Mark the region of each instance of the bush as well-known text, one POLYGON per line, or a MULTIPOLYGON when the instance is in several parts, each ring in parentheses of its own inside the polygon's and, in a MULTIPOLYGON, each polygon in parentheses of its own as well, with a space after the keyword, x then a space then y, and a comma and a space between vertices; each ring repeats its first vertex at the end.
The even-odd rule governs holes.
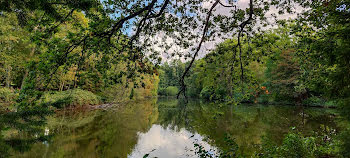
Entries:
POLYGON ((18 95, 13 89, 7 88, 0 88, 0 102, 3 103, 12 103, 17 99, 18 95))
POLYGON ((257 102, 261 104, 267 104, 272 101, 271 100, 270 98, 272 98, 267 94, 263 94, 261 95, 257 98, 257 102))
POLYGON ((229 98, 228 93, 225 88, 225 87, 220 86, 216 87, 211 86, 207 86, 203 88, 200 93, 200 98, 207 100, 213 101, 214 100, 224 100, 228 98, 229 98))
POLYGON ((212 100, 212 99, 214 92, 213 88, 211 87, 204 87, 200 93, 200 98, 208 100, 212 100))
POLYGON ((96 105, 101 103, 101 98, 93 93, 92 92, 79 89, 75 89, 73 90, 62 91, 52 92, 47 92, 43 95, 41 99, 41 103, 46 103, 55 105, 57 107, 59 104, 59 107, 66 106, 77 106, 92 105, 96 105))
POLYGON ((313 96, 311 97, 310 97, 304 100, 303 103, 303 104, 307 105, 316 106, 321 106, 325 105, 325 101, 322 99, 318 97, 314 96, 313 96))
POLYGON ((158 92, 159 95, 166 96, 176 96, 178 92, 179 91, 177 87, 173 86, 170 86, 166 88, 160 88, 158 92))
POLYGON ((127 88, 121 84, 116 84, 118 85, 111 85, 108 87, 102 90, 99 94, 101 96, 102 96, 104 101, 107 102, 111 102, 116 103, 125 102, 131 100, 129 99, 131 92, 131 87, 127 88))
POLYGON ((310 137, 311 138, 304 139, 301 135, 293 133, 290 133, 284 138, 282 146, 280 148, 280 156, 283 157, 300 157, 298 158, 305 157, 310 157, 312 156, 315 149, 315 143, 314 138, 310 137))
POLYGON ((340 147, 341 147, 340 151, 341 153, 344 157, 350 157, 350 128, 345 129, 343 132, 342 132, 340 136, 341 140, 340 147))
POLYGON ((259 157, 296 157, 300 158, 307 157, 339 157, 339 141, 334 139, 335 135, 334 130, 329 129, 320 134, 319 132, 317 135, 306 137, 302 136, 300 133, 292 132, 288 133, 283 140, 283 144, 279 146, 274 144, 267 139, 263 139, 261 148, 262 152, 261 152, 259 157))

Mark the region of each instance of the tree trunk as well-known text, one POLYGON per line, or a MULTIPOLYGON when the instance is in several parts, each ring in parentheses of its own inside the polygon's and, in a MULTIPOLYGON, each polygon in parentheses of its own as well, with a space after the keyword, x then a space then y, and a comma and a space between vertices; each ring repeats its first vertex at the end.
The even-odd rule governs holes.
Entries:
POLYGON ((62 91, 63 90, 64 82, 63 80, 61 83, 60 81, 59 91, 62 91))

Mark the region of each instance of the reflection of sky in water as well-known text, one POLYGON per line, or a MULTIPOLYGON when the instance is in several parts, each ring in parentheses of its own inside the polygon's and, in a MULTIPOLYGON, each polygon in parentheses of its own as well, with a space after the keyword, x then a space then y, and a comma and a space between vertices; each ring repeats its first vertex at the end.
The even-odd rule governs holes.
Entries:
POLYGON ((164 157, 168 158, 189 157, 199 157, 195 155, 195 149, 194 144, 196 143, 200 144, 208 151, 215 148, 210 146, 207 142, 203 141, 203 137, 197 133, 193 134, 183 128, 179 130, 173 130, 169 128, 164 128, 159 125, 153 125, 148 132, 144 133, 138 133, 138 141, 132 153, 127 157, 132 158, 137 158, 142 157, 146 154, 150 153, 149 157, 164 157))

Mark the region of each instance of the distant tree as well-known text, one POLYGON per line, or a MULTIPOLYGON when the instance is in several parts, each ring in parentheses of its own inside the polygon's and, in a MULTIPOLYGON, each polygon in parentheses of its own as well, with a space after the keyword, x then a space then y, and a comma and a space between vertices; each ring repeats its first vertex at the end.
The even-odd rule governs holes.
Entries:
POLYGON ((299 85, 299 80, 301 73, 299 65, 294 56, 294 50, 290 49, 288 50, 282 51, 282 52, 279 57, 276 64, 276 68, 271 72, 271 83, 273 88, 273 92, 276 93, 276 97, 277 101, 282 101, 286 99, 292 101, 297 96, 296 92, 295 87, 299 85))

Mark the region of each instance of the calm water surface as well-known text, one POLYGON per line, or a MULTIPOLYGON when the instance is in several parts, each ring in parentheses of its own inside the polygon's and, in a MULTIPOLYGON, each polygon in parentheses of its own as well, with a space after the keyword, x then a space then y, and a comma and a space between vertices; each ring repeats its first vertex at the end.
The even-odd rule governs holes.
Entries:
POLYGON ((121 107, 116 106, 103 110, 95 110, 79 112, 63 112, 54 116, 50 117, 44 133, 53 137, 47 142, 40 142, 33 145, 30 151, 22 153, 13 152, 13 157, 115 157, 122 158, 126 157, 137 158, 146 156, 151 157, 163 157, 167 158, 176 157, 197 157, 198 146, 202 147, 212 155, 216 155, 219 151, 232 147, 227 145, 227 138, 230 137, 238 146, 237 152, 243 155, 252 156, 257 149, 257 145, 261 143, 262 136, 276 143, 280 143, 286 133, 291 130, 290 127, 294 127, 305 135, 311 135, 313 131, 321 131, 327 128, 338 130, 333 112, 326 109, 292 107, 290 106, 245 105, 233 106, 214 103, 207 103, 196 100, 191 101, 186 104, 180 101, 173 99, 152 99, 130 103, 121 107))

